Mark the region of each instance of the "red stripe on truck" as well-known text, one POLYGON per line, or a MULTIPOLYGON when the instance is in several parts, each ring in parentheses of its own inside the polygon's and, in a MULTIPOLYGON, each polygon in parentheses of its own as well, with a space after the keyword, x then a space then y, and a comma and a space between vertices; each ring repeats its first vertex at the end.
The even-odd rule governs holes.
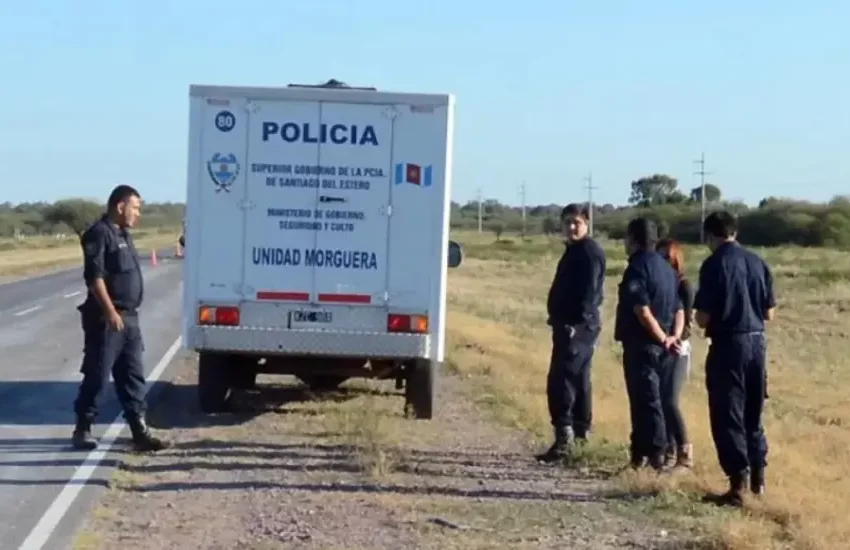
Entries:
POLYGON ((271 291, 258 291, 256 295, 257 300, 280 300, 303 301, 309 301, 309 292, 293 292, 271 291))
POLYGON ((370 295, 358 294, 346 294, 324 293, 320 293, 317 299, 321 302, 350 303, 366 304, 371 303, 372 299, 370 295))

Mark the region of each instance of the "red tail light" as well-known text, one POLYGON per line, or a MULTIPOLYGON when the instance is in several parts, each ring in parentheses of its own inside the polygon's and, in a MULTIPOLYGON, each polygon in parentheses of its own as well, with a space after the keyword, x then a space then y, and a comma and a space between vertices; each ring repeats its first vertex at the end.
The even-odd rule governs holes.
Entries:
POLYGON ((388 332, 411 333, 427 333, 429 325, 427 316, 421 315, 399 314, 388 314, 387 328, 388 332))
POLYGON ((238 326, 240 322, 240 312, 238 307, 232 306, 200 306, 198 318, 200 325, 215 325, 238 326))

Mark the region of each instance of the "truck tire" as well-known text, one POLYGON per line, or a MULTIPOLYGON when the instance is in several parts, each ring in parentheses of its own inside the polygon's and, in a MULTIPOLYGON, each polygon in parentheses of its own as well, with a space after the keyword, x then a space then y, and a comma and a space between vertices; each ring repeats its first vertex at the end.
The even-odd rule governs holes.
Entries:
POLYGON ((233 383, 233 377, 229 357, 225 355, 201 352, 199 355, 198 388, 199 409, 204 413, 216 413, 226 411, 233 383))
POLYGON ((251 390, 256 388, 256 382, 259 371, 257 358, 250 356, 240 357, 235 355, 230 362, 231 382, 232 389, 251 390))
POLYGON ((426 359, 416 359, 409 364, 409 369, 405 386, 405 395, 406 403, 412 410, 416 419, 432 419, 434 414, 436 399, 436 390, 439 367, 439 362, 426 359))
POLYGON ((237 369, 233 369, 231 373, 232 379, 232 385, 233 389, 248 390, 256 389, 256 380, 258 375, 257 371, 247 367, 237 369))
POLYGON ((315 374, 311 375, 301 375, 297 377, 311 389, 311 390, 319 392, 324 391, 331 391, 336 389, 349 378, 348 377, 336 375, 322 375, 315 374))

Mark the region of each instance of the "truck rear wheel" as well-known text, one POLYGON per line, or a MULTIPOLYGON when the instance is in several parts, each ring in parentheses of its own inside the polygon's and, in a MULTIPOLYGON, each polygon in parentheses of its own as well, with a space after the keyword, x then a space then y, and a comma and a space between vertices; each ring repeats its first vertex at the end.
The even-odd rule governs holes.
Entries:
POLYGON ((232 357, 230 370, 231 374, 231 385, 233 389, 248 390, 256 389, 256 382, 259 371, 256 357, 232 357))
POLYGON ((256 389, 256 381, 258 373, 249 369, 242 370, 232 370, 232 385, 233 389, 248 390, 256 389))
POLYGON ((232 389, 233 381, 232 371, 229 357, 225 355, 203 352, 199 354, 198 389, 199 408, 204 413, 211 413, 224 412, 232 389))
POLYGON ((436 399, 436 389, 439 366, 439 362, 423 359, 416 359, 409 364, 405 388, 405 395, 406 405, 411 408, 416 419, 432 419, 434 414, 436 399))
POLYGON ((323 375, 314 374, 310 375, 300 375, 297 377, 313 391, 331 391, 336 389, 349 378, 348 377, 336 375, 323 375))

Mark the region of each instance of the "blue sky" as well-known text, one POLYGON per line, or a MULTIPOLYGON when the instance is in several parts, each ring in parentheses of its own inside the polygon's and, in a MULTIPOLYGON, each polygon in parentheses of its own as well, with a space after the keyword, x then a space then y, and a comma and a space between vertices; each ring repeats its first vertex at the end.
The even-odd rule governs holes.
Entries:
POLYGON ((632 179, 659 171, 677 177, 685 191, 696 184, 693 162, 704 150, 710 177, 730 197, 754 203, 768 194, 825 201, 850 189, 850 2, 815 0, 803 2, 753 0, 741 2, 527 0, 502 4, 436 0, 402 3, 397 0, 159 1, 9 1, 0 8, 4 29, 0 37, 0 161, 6 172, 0 201, 52 200, 70 195, 104 198, 117 182, 137 185, 147 200, 180 200, 184 198, 189 84, 279 85, 320 82, 329 78, 391 90, 456 93, 457 99, 454 200, 467 201, 480 189, 485 197, 518 203, 520 183, 526 181, 528 203, 565 202, 584 198, 582 178, 592 171, 599 202, 624 203, 632 179))

